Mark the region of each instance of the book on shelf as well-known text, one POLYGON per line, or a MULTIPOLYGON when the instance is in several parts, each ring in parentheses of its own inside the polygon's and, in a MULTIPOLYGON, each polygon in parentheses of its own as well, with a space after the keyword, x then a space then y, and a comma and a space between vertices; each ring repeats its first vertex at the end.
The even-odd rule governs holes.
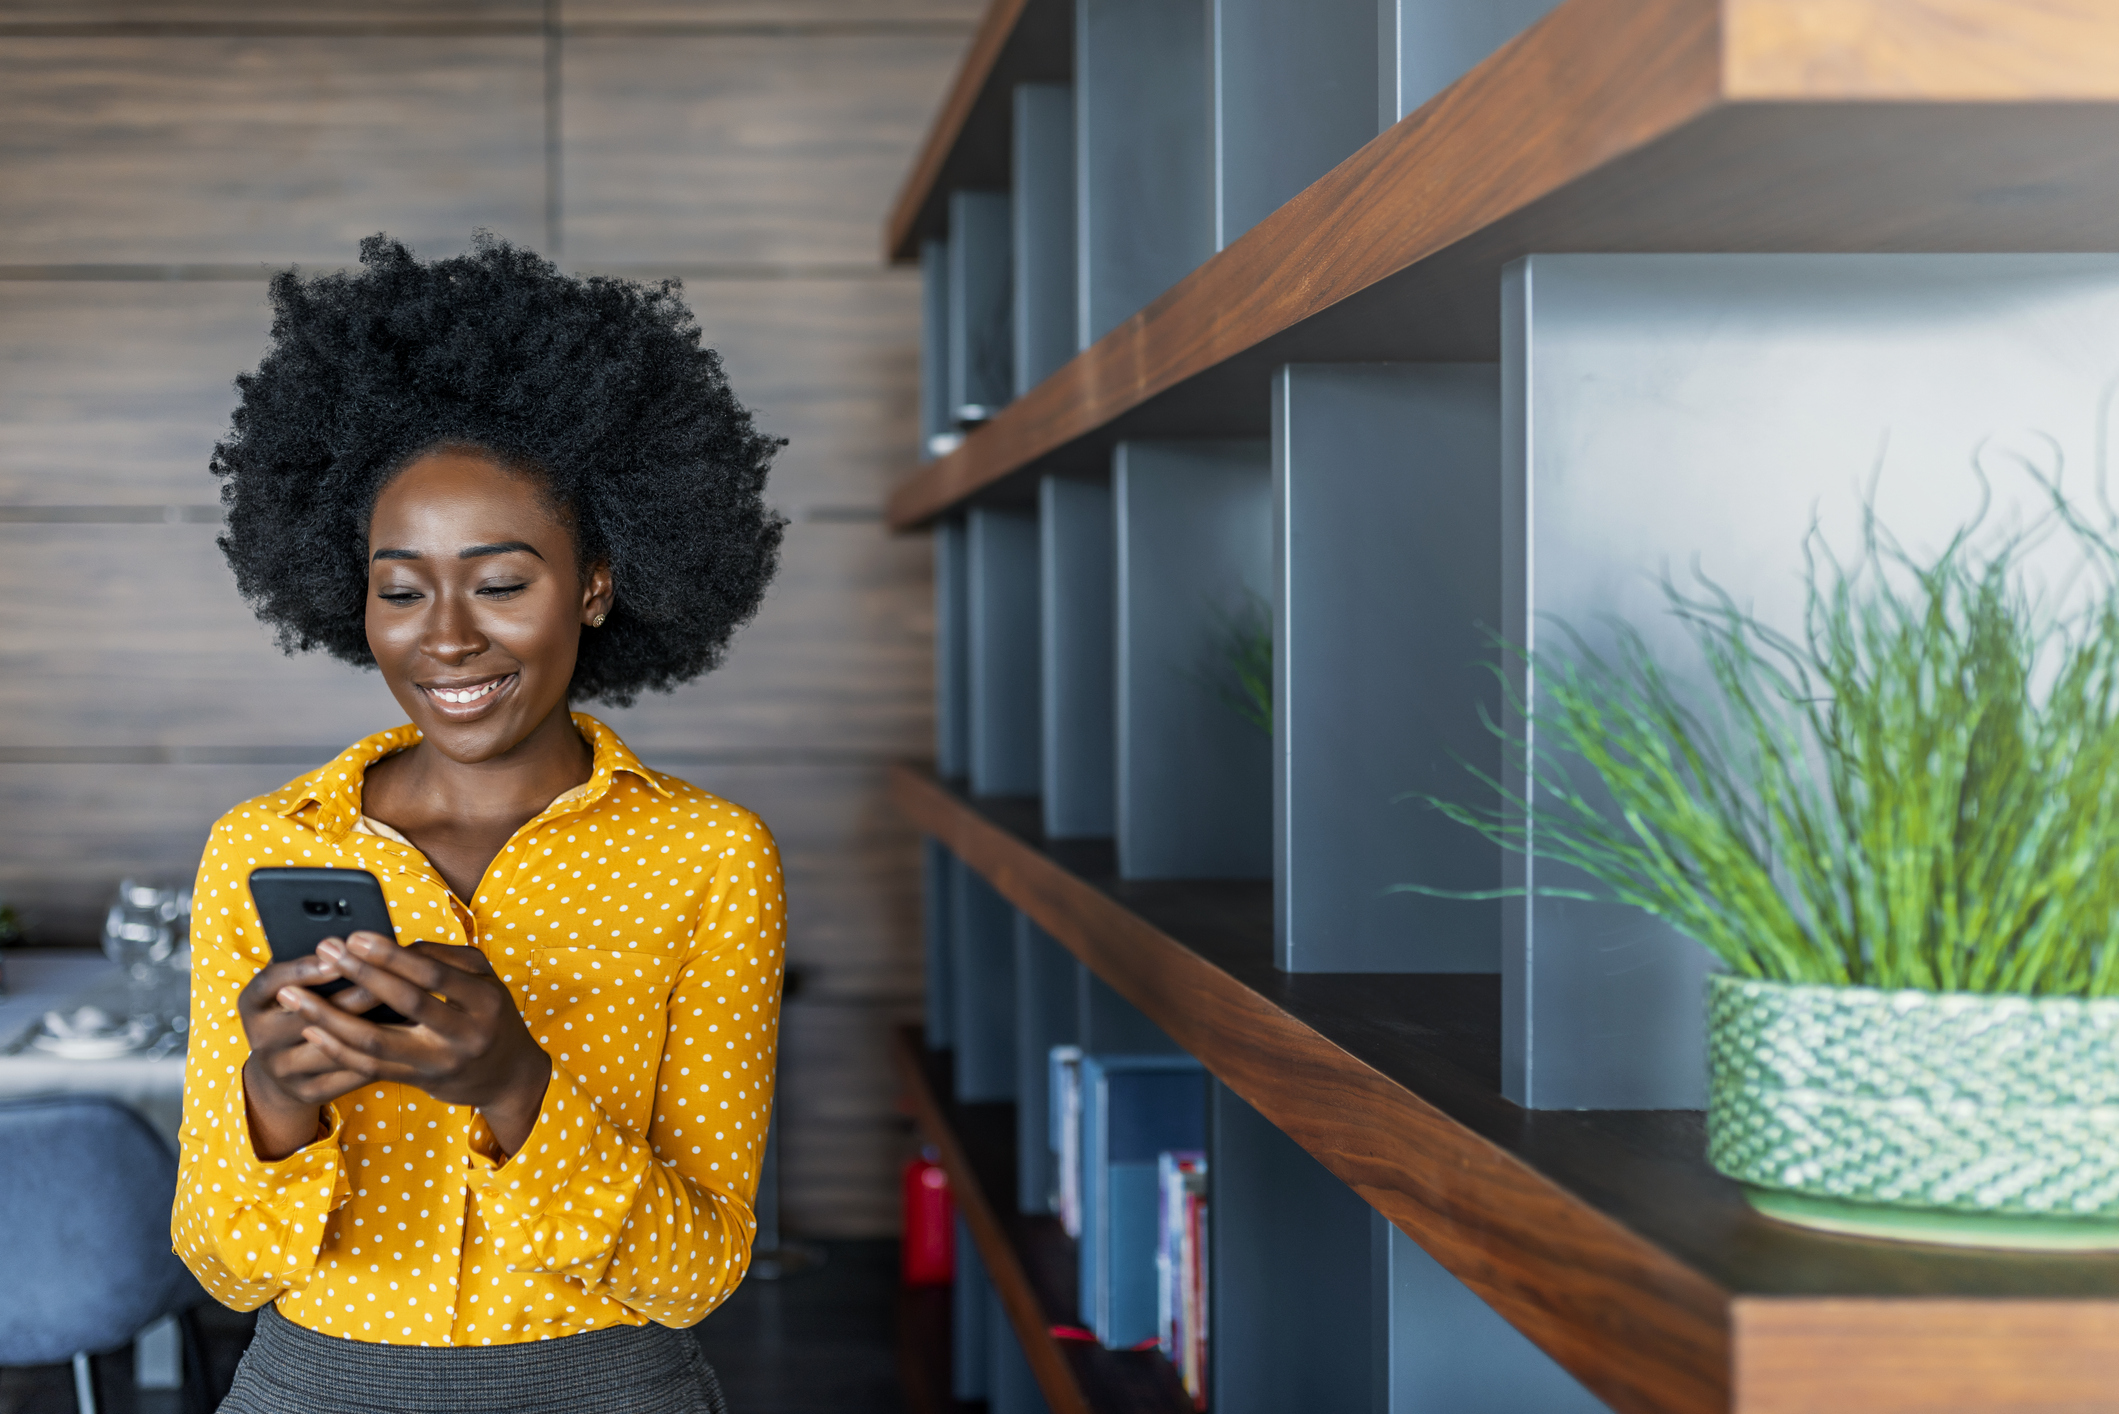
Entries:
POLYGON ((1180 1055, 1084 1055, 1080 1061, 1081 1236, 1079 1244, 1080 1304, 1086 1324, 1103 1346, 1125 1350, 1157 1341, 1157 1257, 1159 1222, 1159 1159, 1164 1151, 1197 1151, 1205 1146, 1205 1074, 1196 1059, 1180 1055))
POLYGON ((1159 1234, 1157 1258, 1159 1326, 1158 1345, 1176 1369, 1194 1410, 1206 1409, 1207 1288, 1206 1280, 1208 1201, 1206 1156, 1198 1151, 1164 1151, 1159 1157, 1159 1234))
POLYGON ((1055 1158, 1052 1204, 1068 1237, 1079 1239, 1081 1232, 1080 1138, 1081 1132, 1080 1046, 1063 1044, 1052 1048, 1048 1058, 1048 1144, 1055 1158))

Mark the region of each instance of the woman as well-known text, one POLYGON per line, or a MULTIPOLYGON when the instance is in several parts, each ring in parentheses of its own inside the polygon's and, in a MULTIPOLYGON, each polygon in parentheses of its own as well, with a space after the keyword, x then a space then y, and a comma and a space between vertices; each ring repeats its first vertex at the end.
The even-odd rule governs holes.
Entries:
POLYGON ((572 698, 629 704, 642 688, 667 689, 714 666, 772 575, 782 523, 760 499, 774 441, 758 436, 673 288, 568 278, 537 257, 483 237, 471 255, 429 264, 380 236, 363 243, 361 273, 273 281, 273 348, 240 387, 232 434, 215 452, 229 524, 221 543, 243 593, 284 644, 377 667, 409 720, 218 821, 194 894, 192 1021, 174 1245, 207 1288, 230 1307, 266 1309, 224 1409, 240 1414, 499 1410, 685 1411, 720 1407, 719 1389, 687 1334, 745 1275, 773 1081, 784 934, 781 859, 755 815, 644 765, 572 698), (301 960, 273 963, 247 884, 254 867, 364 868, 381 879, 399 940, 358 932, 301 960), (360 1017, 380 1002, 410 1021, 385 1027, 360 1017))

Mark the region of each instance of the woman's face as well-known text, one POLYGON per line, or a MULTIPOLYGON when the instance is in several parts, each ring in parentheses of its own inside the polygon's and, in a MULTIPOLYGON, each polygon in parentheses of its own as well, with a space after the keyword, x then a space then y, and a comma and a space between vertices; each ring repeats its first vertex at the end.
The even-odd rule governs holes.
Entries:
POLYGON ((611 606, 609 568, 599 565, 584 577, 577 566, 573 540, 535 483, 473 452, 439 451, 418 458, 386 486, 376 502, 369 528, 368 642, 393 695, 430 744, 453 761, 486 761, 510 751, 565 703, 583 627, 611 606))

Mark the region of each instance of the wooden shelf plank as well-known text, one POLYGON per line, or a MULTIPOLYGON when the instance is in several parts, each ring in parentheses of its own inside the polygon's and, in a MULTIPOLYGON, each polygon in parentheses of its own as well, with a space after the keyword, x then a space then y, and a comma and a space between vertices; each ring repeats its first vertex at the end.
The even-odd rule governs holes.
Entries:
POLYGON ((903 1027, 894 1035, 893 1058, 920 1130, 940 1153, 957 1208, 977 1245, 992 1283, 1053 1414, 1189 1414, 1190 1406, 1168 1361, 1155 1351, 1109 1351, 1092 1342, 1056 1339, 1051 1333, 1054 1326, 1082 1324, 1076 1304, 1076 1250, 1055 1218, 1019 1213, 1015 1203, 1015 1107, 1010 1104, 956 1104, 950 1055, 926 1049, 918 1027, 903 1027))
POLYGON ((1368 144, 1162 296, 898 486, 888 508, 892 525, 910 529, 971 496, 1025 497, 1025 470, 1098 468, 1120 436, 1263 434, 1268 369, 1284 361, 1489 360, 1498 357, 1498 271, 1531 251, 2108 251, 2119 222, 2119 8, 2086 0, 1568 0, 1452 87, 1368 144))
POLYGON ((1072 70, 1071 4, 1064 0, 991 0, 941 109, 893 205, 884 230, 884 257, 893 263, 917 260, 922 239, 940 234, 946 223, 947 194, 954 189, 1007 189, 1013 88, 1017 83, 1066 81, 1072 70))
POLYGON ((1270 887, 1252 883, 1119 881, 1109 842, 1043 840, 1035 800, 972 800, 922 767, 896 767, 892 797, 916 827, 939 840, 1613 1407, 1627 1411, 1879 1411, 2064 1410, 2088 1378, 2119 1388, 2119 1341, 2093 1333, 2119 1331, 2119 1258, 1975 1252, 1835 1238, 1760 1218, 1705 1161, 1703 1117, 1691 1112, 1529 1112, 1499 1097, 1499 984, 1493 977, 1283 974, 1271 966, 1270 887), (1927 1315, 1947 1311, 1985 1312, 1992 1320, 1952 1319, 1948 1343, 1930 1337, 1927 1315), (1820 1403, 1805 1362, 1829 1359, 1835 1395, 1820 1403), (1834 1312, 1861 1312, 1859 1342, 1831 1334, 1850 1328, 1834 1312), (2042 1323, 2017 1318, 2031 1306, 2055 1308, 2042 1323))

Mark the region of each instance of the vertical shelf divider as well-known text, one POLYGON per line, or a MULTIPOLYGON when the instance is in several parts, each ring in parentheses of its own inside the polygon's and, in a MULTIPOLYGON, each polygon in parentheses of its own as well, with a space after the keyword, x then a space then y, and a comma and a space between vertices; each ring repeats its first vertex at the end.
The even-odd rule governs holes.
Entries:
POLYGON ((1206 0, 1209 11, 1209 96, 1211 123, 1214 249, 1224 248, 1375 136, 1378 23, 1374 0, 1206 0))
POLYGON ((1204 0, 1075 0, 1078 309, 1077 348, 1086 348, 1193 270, 1214 252, 1204 0))
POLYGON ((937 522, 933 535, 936 636, 936 752, 938 773, 946 779, 962 779, 970 771, 970 607, 967 558, 967 530, 962 518, 950 517, 937 522))
POLYGON ((1181 1048, 1157 1025, 1088 967, 1076 962, 1073 995, 1075 1005, 1077 1042, 1086 1052, 1116 1054, 1153 1054, 1178 1052, 1181 1048))
POLYGON ((977 508, 968 513, 966 552, 969 729, 968 772, 974 795, 1029 795, 1038 791, 1041 772, 1039 590, 1039 534, 1035 513, 1001 508, 977 508))
POLYGON ((1114 454, 1113 490, 1117 544, 1116 837, 1122 878, 1267 878, 1272 874, 1271 737, 1228 698, 1235 689, 1226 651, 1233 636, 1270 611, 1272 549, 1271 462, 1267 443, 1248 441, 1143 441, 1120 443, 1114 454))
POLYGON ((982 1401, 988 1399, 992 1385, 988 1327, 998 1315, 996 1298, 976 1245, 962 1216, 955 1218, 955 1279, 952 1285, 952 1393, 958 1401, 982 1401))
POLYGON ((952 988, 956 1099, 962 1103, 1015 1100, 1017 1076, 1014 1031, 1016 910, 974 870, 960 866, 953 870, 954 891, 950 938, 954 962, 952 988))
POLYGON ((954 965, 950 928, 954 911, 955 873, 965 867, 942 843, 930 837, 923 840, 923 913, 924 1035, 928 1048, 945 1051, 953 1047, 954 1023, 953 985, 954 965))
POLYGON ((1553 8, 1559 0, 1378 0, 1376 57, 1378 69, 1378 132, 1390 127, 1431 99, 1553 8))
POLYGON ((955 426, 949 395, 951 364, 951 329, 949 252, 947 240, 929 239, 921 244, 922 300, 922 336, 920 354, 920 456, 929 460, 949 450, 955 444, 955 426))
POLYGON ((1014 254, 1013 291, 1014 393, 1020 397, 1077 353, 1077 301, 1075 123, 1073 86, 1066 84, 1022 84, 1015 87, 1011 161, 1011 219, 1014 254))
POLYGON ((1217 1079, 1209 1083, 1209 1271, 1212 1286, 1208 1394, 1214 1414, 1277 1414, 1290 1409, 1366 1410, 1372 1408, 1372 1296, 1364 1276, 1369 1264, 1371 1209, 1360 1197, 1217 1079))
POLYGON ((1054 1046, 1079 1043, 1075 975, 1081 966, 1064 947, 1027 917, 1017 913, 1015 934, 1017 1207, 1022 1213, 1052 1214, 1057 1168, 1051 1145, 1049 1054, 1054 1046))
POLYGON ((1275 619, 1274 805, 1276 961, 1289 972, 1499 972, 1501 905, 1387 891, 1400 882, 1476 892, 1500 887, 1500 851, 1406 793, 1467 799, 1480 789, 1468 765, 1499 778, 1503 752, 1485 720, 1499 720, 1502 694, 1485 664, 1499 656, 1488 635, 1500 621, 1500 409, 1497 365, 1348 364, 1282 366, 1272 378, 1275 619))
POLYGON ((959 191, 951 193, 947 315, 949 322, 948 413, 953 425, 972 425, 989 419, 1014 396, 1011 272, 1014 248, 1010 233, 1010 198, 1006 192, 959 191))
POLYGON ((1112 495, 1108 486, 1047 475, 1040 480, 1039 520, 1041 593, 1042 801, 1045 834, 1052 839, 1107 838, 1113 834, 1115 773, 1114 658, 1115 569, 1112 495))
POLYGON ((1601 1414, 1608 1407, 1384 1217, 1371 1209, 1369 1213, 1374 1414, 1424 1414, 1440 1410, 1536 1410, 1543 1414, 1601 1414))

